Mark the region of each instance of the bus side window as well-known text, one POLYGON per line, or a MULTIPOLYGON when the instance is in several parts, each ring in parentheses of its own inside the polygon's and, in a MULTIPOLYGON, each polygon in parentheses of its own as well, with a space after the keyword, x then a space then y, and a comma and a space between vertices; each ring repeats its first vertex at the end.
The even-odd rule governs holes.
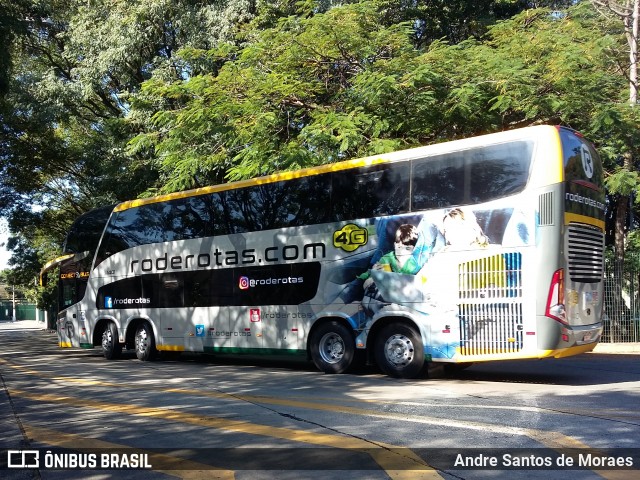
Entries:
POLYGON ((409 186, 410 162, 375 166, 351 170, 334 172, 332 180, 331 211, 333 220, 340 221, 384 215, 393 215, 409 212, 409 186))
POLYGON ((412 211, 475 204, 505 197, 522 191, 525 187, 528 179, 533 149, 533 142, 521 141, 508 144, 493 145, 414 160, 412 182, 412 211))
POLYGON ((164 235, 164 241, 172 241, 186 239, 200 238, 213 235, 213 231, 211 217, 212 209, 209 201, 211 197, 203 195, 174 200, 167 203, 160 221, 167 222, 163 227, 164 235))
POLYGON ((412 189, 412 211, 417 211, 437 208, 441 208, 465 204, 465 164, 463 155, 459 154, 443 155, 415 160, 413 162, 412 189))
POLYGON ((110 256, 124 249, 122 242, 118 240, 118 233, 116 230, 117 221, 120 213, 114 213, 111 218, 106 228, 96 256, 96 259, 93 267, 96 267, 110 256))
POLYGON ((286 222, 288 226, 301 226, 315 224, 325 223, 330 221, 330 216, 329 207, 331 196, 331 174, 323 174, 313 176, 300 178, 289 181, 290 187, 287 196, 287 218, 286 222), (326 208, 318 208, 323 204, 326 208))
POLYGON ((106 229, 94 267, 98 265, 108 257, 126 249, 136 246, 164 241, 166 224, 167 220, 163 220, 164 211, 162 202, 128 209, 120 212, 113 216, 106 229))
POLYGON ((329 220, 328 208, 318 208, 318 205, 328 204, 330 196, 330 175, 318 175, 269 184, 257 185, 244 189, 219 192, 212 195, 212 209, 215 209, 214 220, 214 235, 225 235, 229 234, 323 223, 329 220))
POLYGON ((533 144, 529 142, 514 142, 509 144, 499 145, 477 150, 471 152, 474 157, 470 159, 472 184, 470 199, 472 203, 480 203, 521 192, 525 188, 528 178, 533 149, 533 144))

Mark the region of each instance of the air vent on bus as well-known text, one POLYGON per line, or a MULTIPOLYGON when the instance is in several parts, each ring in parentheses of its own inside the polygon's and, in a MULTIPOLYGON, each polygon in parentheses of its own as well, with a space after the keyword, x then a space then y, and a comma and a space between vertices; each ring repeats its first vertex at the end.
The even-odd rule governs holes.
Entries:
POLYGON ((539 225, 544 226, 554 225, 553 210, 553 192, 550 192, 539 195, 539 225))
POLYGON ((523 335, 522 327, 523 317, 522 290, 522 255, 519 251, 493 255, 459 264, 459 299, 458 312, 460 320, 460 336, 461 354, 469 356, 480 355, 492 355, 504 353, 516 352, 522 349, 523 335))
POLYGON ((601 231, 586 225, 576 224, 571 224, 567 229, 566 237, 567 247, 569 277, 572 282, 596 283, 602 281, 604 266, 604 259, 603 255, 604 245, 604 235, 601 231))
POLYGON ((523 329, 522 324, 523 320, 522 303, 511 303, 469 304, 459 306, 460 324, 460 353, 465 356, 482 355, 493 355, 521 351, 523 342, 523 329))

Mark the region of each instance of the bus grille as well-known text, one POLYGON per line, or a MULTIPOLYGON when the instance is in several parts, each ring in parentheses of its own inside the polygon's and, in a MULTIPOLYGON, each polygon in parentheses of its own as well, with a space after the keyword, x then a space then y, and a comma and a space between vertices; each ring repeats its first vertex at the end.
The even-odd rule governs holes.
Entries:
POLYGON ((499 354, 516 352, 522 349, 523 338, 522 273, 522 254, 518 252, 495 255, 459 264, 459 301, 458 310, 460 322, 460 338, 461 354, 466 356, 499 354))
POLYGON ((604 266, 604 259, 603 255, 604 245, 604 234, 600 231, 586 226, 573 224, 569 226, 567 230, 567 237, 568 267, 570 279, 575 282, 596 283, 602 281, 604 266))

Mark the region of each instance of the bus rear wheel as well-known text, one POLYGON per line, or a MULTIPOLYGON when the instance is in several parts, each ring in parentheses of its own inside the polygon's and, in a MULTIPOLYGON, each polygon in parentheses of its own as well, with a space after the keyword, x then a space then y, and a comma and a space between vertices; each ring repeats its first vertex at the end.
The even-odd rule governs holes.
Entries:
POLYGON ((142 361, 149 361, 154 359, 156 353, 156 349, 154 335, 151 326, 145 322, 138 326, 135 336, 135 349, 137 358, 142 361))
POLYGON ((310 347, 311 357, 317 368, 326 373, 343 373, 347 371, 352 364, 355 354, 355 340, 352 331, 342 324, 336 321, 332 321, 320 325, 312 334, 310 340, 310 347))
POLYGON ((380 369, 385 373, 390 376, 398 378, 415 378, 423 369, 425 364, 424 349, 421 337, 414 327, 400 323, 393 323, 383 328, 377 336, 375 340, 374 349, 375 359, 380 369))
POLYGON ((122 345, 119 343, 117 327, 114 322, 109 322, 105 327, 102 334, 102 346, 103 354, 106 359, 111 360, 119 358, 121 354, 122 350, 122 345))

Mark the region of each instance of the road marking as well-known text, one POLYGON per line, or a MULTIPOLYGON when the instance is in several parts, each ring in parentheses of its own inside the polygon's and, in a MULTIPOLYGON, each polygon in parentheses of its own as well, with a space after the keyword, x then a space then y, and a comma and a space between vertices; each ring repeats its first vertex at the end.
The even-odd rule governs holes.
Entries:
POLYGON ((394 480, 417 479, 443 479, 440 475, 422 459, 408 448, 401 448, 379 442, 372 442, 349 436, 341 436, 288 428, 257 424, 211 416, 205 416, 161 408, 126 404, 116 404, 62 395, 32 393, 11 388, 10 395, 46 403, 66 404, 70 406, 159 419, 236 432, 282 439, 313 445, 324 446, 363 452, 370 455, 377 464, 394 480))
MULTIPOLYGON (((148 453, 153 455, 155 459, 159 459, 163 466, 172 466, 176 468, 152 469, 153 471, 162 473, 187 480, 197 480, 205 478, 224 480, 235 480, 235 474, 232 470, 218 469, 214 467, 182 458, 169 455, 165 455, 136 448, 136 453, 143 454, 148 453)), ((28 438, 42 444, 76 450, 80 444, 82 449, 129 449, 134 448, 129 446, 86 437, 81 435, 66 433, 33 425, 25 424, 23 427, 28 438)))
MULTIPOLYGON (((355 407, 290 399, 206 391, 194 389, 158 387, 154 386, 134 387, 114 383, 83 379, 73 377, 49 376, 22 366, 10 363, 0 357, 0 362, 29 374, 62 382, 70 382, 84 385, 140 389, 164 392, 250 402, 256 404, 260 403, 297 408, 397 420, 423 424, 481 431, 490 431, 507 435, 526 436, 553 450, 572 449, 589 449, 593 451, 598 450, 592 448, 575 438, 559 432, 527 428, 504 426, 486 423, 470 421, 463 421, 390 412, 380 412, 373 410, 355 407)), ((379 452, 380 456, 373 459, 393 478, 423 478, 413 476, 414 471, 401 470, 397 471, 390 466, 396 456, 386 457, 379 452), (391 476, 390 471, 400 476, 391 476), (408 473, 412 473, 406 477, 402 476, 408 473)), ((615 480, 624 479, 625 471, 596 471, 601 476, 609 480, 615 480)), ((549 411, 535 407, 507 407, 511 409, 520 409, 529 411, 533 408, 541 412, 558 414, 563 412, 549 411)), ((333 446, 337 448, 354 448, 334 445, 327 443, 319 443, 325 446, 333 446)), ((268 432, 260 433, 245 431, 245 433, 271 436, 268 432)), ((308 443, 312 443, 305 440, 293 440, 308 443)), ((365 451, 367 447, 361 447, 359 451, 365 451)), ((387 446, 393 450, 399 447, 387 446)), ((379 403, 373 400, 366 403, 379 403)), ((442 478, 436 474, 434 478, 442 478)), ((378 446, 383 444, 375 442, 378 446)), ((424 462, 418 457, 419 462, 424 462)), ((267 427, 268 431, 273 428, 267 427)))

